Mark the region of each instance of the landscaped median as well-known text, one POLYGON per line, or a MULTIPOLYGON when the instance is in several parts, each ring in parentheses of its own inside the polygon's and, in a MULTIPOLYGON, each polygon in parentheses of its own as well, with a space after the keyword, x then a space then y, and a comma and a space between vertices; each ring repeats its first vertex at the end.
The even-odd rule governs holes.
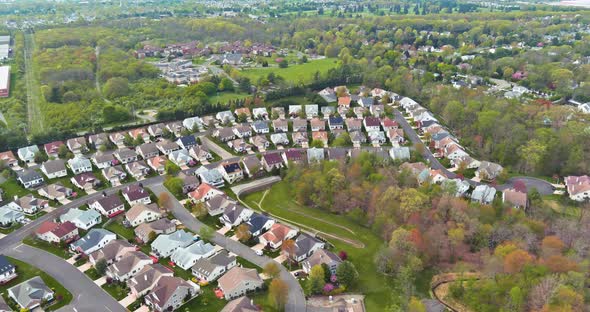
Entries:
POLYGON ((0 291, 6 301, 14 311, 22 311, 13 300, 8 297, 7 290, 12 287, 17 285, 34 277, 39 276, 44 282, 54 293, 54 300, 48 303, 44 307, 44 311, 54 311, 69 304, 73 298, 72 294, 53 278, 46 273, 31 265, 13 258, 7 257, 10 263, 11 263, 15 266, 18 277, 12 280, 6 284, 0 285, 0 291))

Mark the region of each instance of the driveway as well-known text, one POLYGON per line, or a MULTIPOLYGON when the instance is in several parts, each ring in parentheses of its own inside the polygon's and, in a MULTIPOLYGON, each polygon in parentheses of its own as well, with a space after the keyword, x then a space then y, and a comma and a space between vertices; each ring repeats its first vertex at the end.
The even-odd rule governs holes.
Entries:
POLYGON ((132 303, 136 301, 137 297, 133 294, 129 294, 128 296, 119 301, 119 304, 123 306, 124 307, 126 307, 132 304, 132 303))
MULTIPOLYGON (((232 240, 218 233, 214 233, 212 242, 223 247, 229 251, 249 261, 262 268, 270 262, 274 262, 271 258, 264 256, 259 256, 249 247, 238 242, 232 240)), ((281 270, 280 278, 288 284, 289 288, 289 296, 285 311, 290 312, 300 312, 306 310, 306 300, 302 289, 299 283, 287 269, 280 265, 281 270)), ((198 233, 201 228, 206 225, 199 221, 187 210, 170 194, 173 204, 170 210, 178 220, 179 220, 191 230, 198 233)), ((161 184, 149 187, 157 194, 169 191, 161 184)))
POLYGON ((5 254, 30 264, 45 272, 54 278, 62 285, 72 293, 73 299, 69 305, 58 311, 95 311, 97 307, 104 307, 104 311, 121 312, 125 311, 124 307, 87 277, 84 273, 80 272, 77 268, 52 254, 36 248, 21 244, 13 248, 7 249, 2 249, 5 254))

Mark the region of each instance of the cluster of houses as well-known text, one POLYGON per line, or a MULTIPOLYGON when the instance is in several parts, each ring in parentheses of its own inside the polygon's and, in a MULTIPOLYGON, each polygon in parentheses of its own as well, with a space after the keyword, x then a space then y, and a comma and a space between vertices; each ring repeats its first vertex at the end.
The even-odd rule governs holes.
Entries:
MULTIPOLYGON (((194 57, 207 56, 211 54, 234 54, 258 56, 270 56, 277 51, 273 46, 263 43, 258 43, 246 44, 242 41, 228 42, 222 43, 216 46, 209 46, 199 47, 200 45, 198 41, 190 41, 192 42, 170 44, 163 48, 147 44, 141 49, 136 50, 134 53, 134 57, 141 59, 148 57, 162 57, 162 58, 183 56, 184 57, 194 57)), ((277 52, 284 52, 281 50, 277 52)))
MULTIPOLYGON (((7 292, 8 297, 14 301, 22 311, 32 311, 48 302, 51 302, 54 298, 54 291, 45 282, 40 276, 35 276, 7 289, 6 294, 7 292)), ((0 284, 3 285, 13 280, 18 277, 17 268, 4 256, 0 255, 0 284)), ((2 296, 0 296, 0 311, 13 311, 13 309, 7 304, 2 296)))
POLYGON ((590 199, 590 176, 585 175, 583 176, 569 176, 564 179, 568 195, 569 195, 570 199, 581 202, 590 199))
POLYGON ((165 60, 161 60, 152 64, 161 71, 161 77, 174 84, 183 84, 183 85, 196 83, 200 81, 203 77, 209 73, 207 67, 203 66, 197 66, 195 67, 191 60, 181 59, 176 59, 169 61, 165 60))

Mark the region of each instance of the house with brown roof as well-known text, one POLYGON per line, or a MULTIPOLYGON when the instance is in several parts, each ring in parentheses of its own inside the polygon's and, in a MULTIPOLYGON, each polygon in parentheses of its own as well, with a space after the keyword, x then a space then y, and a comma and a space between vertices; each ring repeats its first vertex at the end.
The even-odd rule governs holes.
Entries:
POLYGON ((155 233, 155 235, 166 234, 170 234, 176 231, 176 224, 167 218, 162 218, 155 221, 147 223, 143 223, 136 227, 134 231, 136 238, 140 241, 147 244, 150 240, 151 233, 155 233))
POLYGON ((50 160, 43 163, 40 168, 42 172, 46 175, 48 179, 52 179, 67 176, 67 168, 66 170, 65 160, 61 159, 56 159, 54 160, 50 160))
POLYGON ((200 182, 199 182, 198 178, 194 175, 190 175, 183 172, 180 172, 177 177, 181 179, 182 183, 182 190, 183 194, 189 193, 197 188, 200 182))
POLYGON ((502 199, 504 203, 508 204, 514 208, 522 208, 526 209, 528 207, 528 203, 527 194, 523 192, 518 191, 514 189, 505 189, 502 193, 502 199))
POLYGON ((56 200, 61 201, 72 196, 72 189, 64 186, 60 181, 56 183, 41 187, 39 190, 39 195, 52 200, 56 200))
POLYGON ((192 266, 191 271, 194 276, 201 280, 209 282, 213 282, 223 274, 237 265, 236 256, 230 253, 226 250, 221 250, 220 252, 210 257, 206 258, 201 258, 192 266))
POLYGON ((361 119, 351 118, 347 118, 345 121, 346 127, 349 132, 355 131, 359 131, 362 129, 362 125, 363 123, 361 119))
POLYGON ((306 147, 309 142, 308 135, 307 137, 307 132, 293 132, 292 135, 292 140, 294 145, 298 145, 304 147, 306 147))
POLYGON ((590 176, 586 175, 582 176, 571 176, 565 177, 564 181, 566 186, 569 197, 573 200, 580 202, 590 198, 590 176))
POLYGON ((217 129, 213 132, 212 136, 216 138, 220 141, 223 142, 227 142, 235 139, 236 138, 236 134, 234 133, 234 129, 230 127, 223 127, 225 128, 217 129))
POLYGON ((58 223, 47 221, 40 225, 35 232, 37 237, 40 239, 51 243, 70 242, 78 238, 78 228, 72 223, 68 221, 62 223, 58 223))
POLYGON ((305 119, 297 118, 292 120, 292 131, 295 132, 307 132, 307 120, 305 119))
POLYGON ((246 296, 240 298, 229 301, 224 307, 221 311, 222 312, 253 312, 262 311, 259 306, 255 305, 251 299, 246 296))
POLYGON ((283 241, 294 238, 297 234, 298 230, 289 227, 283 224, 279 223, 274 223, 270 229, 270 230, 258 237, 260 243, 273 249, 277 249, 282 245, 283 241))
POLYGON ((141 138, 144 142, 148 142, 151 140, 149 132, 145 129, 147 128, 139 127, 141 128, 137 128, 129 130, 129 135, 134 139, 141 138))
POLYGON ((385 131, 389 130, 390 129, 396 129, 399 127, 398 123, 394 120, 393 120, 388 117, 385 117, 381 119, 381 125, 385 131))
POLYGON ((251 137, 249 140, 252 145, 256 147, 258 151, 263 151, 270 147, 270 143, 268 140, 265 135, 258 135, 251 137))
POLYGON ((251 118, 252 115, 249 108, 247 107, 243 107, 235 109, 234 114, 239 117, 239 116, 243 114, 244 115, 248 118, 251 118))
POLYGON ((210 199, 214 196, 218 194, 222 194, 224 193, 213 186, 212 186, 206 183, 203 183, 198 186, 196 190, 192 192, 188 195, 190 199, 194 202, 201 202, 206 201, 210 199))
POLYGON ((1 153, 0 154, 0 161, 3 161, 5 165, 12 168, 13 167, 17 167, 18 165, 18 161, 12 151, 6 151, 1 153))
POLYGON ((288 132, 288 121, 284 119, 276 119, 272 121, 272 124, 274 132, 288 132))
POLYGON ((203 145, 196 145, 198 146, 194 146, 189 149, 189 155, 195 159, 200 162, 208 161, 212 159, 212 155, 207 147, 203 145))
POLYGON ((147 128, 148 133, 152 136, 156 138, 158 138, 162 136, 163 135, 166 128, 164 123, 159 123, 157 124, 149 125, 147 128))
POLYGON ((326 128, 326 121, 322 119, 317 118, 313 118, 310 122, 311 127, 311 131, 324 131, 326 128))
POLYGON ((163 139, 165 140, 161 140, 156 143, 156 147, 165 155, 168 155, 173 152, 180 149, 180 146, 175 142, 169 141, 171 140, 163 139))
POLYGON ((147 255, 140 251, 130 251, 123 256, 120 260, 114 263, 107 267, 106 276, 116 281, 123 282, 127 280, 142 270, 146 265, 153 264, 155 260, 147 255))
POLYGON ((214 216, 222 214, 229 207, 233 207, 237 205, 237 202, 233 200, 224 194, 216 194, 209 199, 205 204, 206 209, 207 208, 209 215, 214 216))
POLYGON ((239 267, 236 266, 231 269, 218 280, 218 286, 222 291, 226 300, 230 300, 247 294, 249 292, 254 291, 262 287, 264 283, 258 274, 257 270, 239 267))
POLYGON ((158 263, 154 264, 148 264, 132 278, 128 279, 126 283, 129 288, 131 292, 136 298, 140 298, 150 292, 156 285, 160 279, 165 276, 169 277, 173 277, 173 271, 170 269, 158 263))
POLYGON ((200 291, 200 287, 192 282, 184 280, 180 278, 171 276, 162 276, 150 292, 145 297, 145 303, 154 311, 161 312, 174 310, 180 307, 189 296, 191 298, 197 295, 200 291))
POLYGON ((232 140, 227 143, 227 145, 231 148, 237 153, 244 153, 251 150, 251 145, 247 143, 244 139, 238 138, 239 139, 232 140))
POLYGON ((125 146, 124 142, 125 138, 125 133, 121 132, 116 132, 114 133, 110 133, 109 136, 109 140, 119 148, 123 148, 125 146))
POLYGON ((128 148, 121 148, 117 150, 112 154, 119 160, 120 163, 124 164, 136 161, 139 159, 137 152, 135 150, 128 148))
POLYGON ((97 149, 108 144, 109 138, 107 134, 105 133, 101 133, 97 134, 94 134, 89 136, 89 143, 96 149, 97 149))
POLYGON ((150 195, 148 191, 143 188, 142 186, 134 184, 135 185, 130 185, 126 187, 122 190, 122 194, 125 199, 130 205, 141 204, 147 204, 151 203, 150 195))
POLYGON ((89 207, 110 218, 115 216, 124 212, 124 205, 123 203, 117 194, 106 195, 104 192, 103 196, 89 204, 89 207))
POLYGON ((121 165, 111 167, 107 167, 101 170, 102 173, 104 177, 112 186, 116 186, 120 184, 122 180, 126 179, 127 177, 127 173, 123 168, 121 165))
POLYGON ((59 148, 64 145, 65 145, 63 141, 56 141, 45 144, 44 147, 45 153, 50 157, 57 158, 58 156, 59 148))
POLYGON ((36 198, 34 195, 30 194, 19 198, 15 197, 14 201, 10 202, 7 206, 11 209, 17 211, 23 212, 30 215, 35 214, 40 211, 48 207, 48 201, 36 198))
POLYGON ((328 137, 328 133, 325 131, 315 131, 313 132, 312 133, 312 141, 318 141, 322 142, 325 147, 326 145, 327 147, 329 138, 328 137))
POLYGON ((242 157, 241 161, 240 161, 245 173, 246 173, 248 177, 253 177, 258 175, 261 171, 262 165, 261 166, 261 161, 254 155, 250 155, 248 156, 242 157))
POLYGON ((146 205, 142 204, 134 204, 125 214, 125 222, 131 226, 135 227, 143 223, 150 222, 154 221, 162 217, 161 211, 156 204, 150 204, 146 205))
POLYGON ((319 249, 312 254, 308 259, 302 262, 302 268, 305 273, 309 274, 314 266, 326 264, 330 270, 333 275, 336 274, 337 267, 343 262, 337 255, 330 251, 325 249, 319 249))
POLYGON ((125 168, 131 175, 131 176, 137 180, 141 180, 145 178, 145 176, 149 174, 151 170, 144 160, 141 160, 125 164, 125 168))
POLYGON ((87 142, 85 137, 80 137, 76 138, 72 138, 67 140, 66 143, 67 146, 70 151, 75 154, 80 154, 85 153, 88 151, 87 142))
POLYGON ((92 252, 89 256, 89 260, 92 265, 96 265, 99 261, 104 260, 107 265, 117 262, 121 259, 128 253, 137 250, 136 247, 125 240, 121 239, 116 239, 106 243, 102 249, 92 252))
POLYGON ((147 142, 136 147, 136 152, 144 159, 146 159, 154 157, 159 155, 159 151, 156 144, 157 143, 147 142))

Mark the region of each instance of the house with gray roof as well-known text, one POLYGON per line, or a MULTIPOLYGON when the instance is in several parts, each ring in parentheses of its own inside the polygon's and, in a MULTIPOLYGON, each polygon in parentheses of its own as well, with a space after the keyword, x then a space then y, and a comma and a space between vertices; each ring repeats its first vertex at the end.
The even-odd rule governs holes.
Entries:
POLYGON ((42 172, 46 175, 48 179, 63 177, 67 176, 67 171, 65 163, 66 162, 62 159, 56 159, 54 160, 50 160, 43 163, 40 168, 42 172))
POLYGON ((309 105, 305 105, 305 112, 307 119, 310 119, 314 117, 317 117, 319 112, 319 106, 316 104, 307 104, 309 105))
POLYGON ((296 238, 295 243, 295 251, 292 256, 293 260, 300 262, 313 254, 316 250, 323 249, 325 245, 325 243, 316 238, 309 235, 310 234, 302 233, 296 238))
POLYGON ((68 160, 67 162, 68 166, 72 171, 74 174, 78 174, 86 172, 91 172, 92 170, 92 164, 90 160, 83 156, 78 155, 78 156, 68 160))
POLYGON ((473 191, 471 195, 472 202, 473 201, 478 202, 484 204, 491 204, 493 201, 495 197, 496 193, 496 189, 490 186, 483 184, 482 185, 478 185, 473 191))
POLYGON ((153 264, 153 259, 140 251, 130 251, 125 254, 120 260, 108 266, 106 271, 106 275, 114 280, 122 282, 127 280, 133 276, 141 271, 146 265, 153 264))
POLYGON ((183 279, 178 277, 162 276, 150 292, 145 297, 145 302, 147 306, 151 308, 152 311, 160 312, 169 311, 180 308, 185 302, 185 300, 190 300, 199 293, 200 287, 191 281, 186 281, 183 279))
POLYGON ((251 124, 251 126, 254 132, 260 134, 265 134, 270 132, 270 129, 268 123, 265 121, 255 121, 255 122, 251 124))
POLYGON ((237 265, 236 257, 228 252, 227 250, 223 250, 211 257, 207 258, 201 258, 192 266, 191 271, 194 276, 201 280, 209 282, 213 282, 226 272, 231 269, 237 265))
POLYGON ((171 256, 173 252, 180 248, 184 248, 188 246, 194 242, 195 237, 194 239, 193 235, 183 230, 179 230, 170 234, 161 234, 153 241, 151 245, 152 251, 156 256, 161 257, 167 257, 171 256))
POLYGON ((100 223, 102 219, 100 213, 93 209, 83 210, 76 208, 72 208, 69 210, 59 218, 61 222, 70 222, 74 224, 78 228, 84 230, 88 230, 95 225, 100 223))
POLYGON ((146 159, 154 157, 159 155, 159 151, 157 147, 156 143, 149 142, 140 145, 136 147, 136 152, 144 159, 146 159))
POLYGON ((88 255, 104 247, 108 243, 116 239, 116 234, 104 229, 90 229, 90 231, 83 237, 69 245, 72 251, 88 255))
POLYGON ((499 176, 502 172, 503 171, 503 167, 498 164, 486 161, 481 161, 479 168, 475 171, 475 176, 480 179, 489 181, 493 180, 499 176))
POLYGON ((288 137, 286 133, 272 133, 270 137, 271 142, 276 146, 280 146, 278 145, 284 146, 289 144, 290 142, 288 137))
POLYGON ((443 190, 448 191, 454 190, 454 194, 450 194, 457 197, 461 197, 464 196, 469 189, 470 185, 467 181, 459 179, 445 179, 441 184, 443 190))
POLYGON ((0 226, 3 227, 7 227, 11 226, 15 223, 18 222, 22 222, 25 218, 25 216, 23 212, 11 209, 7 204, 6 206, 4 206, 0 207, 0 226))
POLYGON ((221 217, 220 216, 220 221, 227 227, 231 228, 236 226, 248 220, 251 215, 252 215, 253 211, 240 205, 229 205, 224 211, 221 217))
POLYGON ((309 274, 314 266, 319 265, 325 264, 329 267, 330 271, 333 275, 336 274, 337 267, 343 262, 337 255, 330 251, 325 249, 319 249, 312 253, 312 254, 309 258, 302 262, 302 268, 304 272, 309 274))
POLYGON ((157 235, 164 234, 170 234, 176 231, 176 224, 167 218, 162 218, 155 221, 147 223, 143 223, 135 228, 134 232, 137 238, 137 239, 147 244, 150 240, 150 236, 153 232, 157 235))
POLYGON ((182 123, 183 127, 191 131, 196 130, 197 130, 203 127, 203 121, 200 117, 196 116, 192 117, 191 117, 184 119, 182 123))
POLYGON ((308 163, 319 162, 324 160, 324 149, 322 148, 316 148, 315 147, 307 149, 307 157, 308 163))
POLYGON ((214 254, 215 250, 215 247, 209 243, 205 243, 201 239, 185 248, 179 248, 172 254, 171 259, 175 264, 185 270, 187 270, 197 263, 198 259, 207 258, 214 254))
POLYGON ((35 155, 37 153, 40 151, 37 145, 33 145, 25 147, 24 147, 17 150, 17 154, 19 158, 20 159, 24 162, 28 164, 29 163, 34 163, 35 155))
POLYGON ((17 180, 22 184, 24 188, 28 189, 36 187, 42 184, 43 184, 44 180, 41 174, 35 170, 31 169, 26 169, 22 171, 17 173, 17 180))
POLYGON ((22 309, 31 310, 40 306, 43 302, 53 301, 54 292, 48 287, 40 276, 36 276, 8 289, 8 296, 14 300, 22 309))
POLYGON ((210 169, 204 166, 201 166, 200 168, 195 171, 195 175, 199 176, 199 179, 200 177, 202 183, 204 183, 217 187, 223 187, 224 185, 224 181, 222 173, 216 168, 210 168, 210 169))
POLYGON ((253 213, 250 217, 246 224, 248 225, 249 231, 252 237, 256 237, 262 234, 270 229, 275 222, 275 220, 269 217, 259 213, 253 213))
POLYGON ((166 276, 173 277, 173 271, 158 263, 155 264, 149 264, 145 266, 132 278, 128 279, 126 283, 130 290, 132 294, 138 298, 145 295, 150 292, 160 279, 162 277, 166 276))
POLYGON ((121 165, 111 167, 107 167, 101 170, 102 174, 109 183, 114 186, 119 185, 123 179, 124 180, 127 176, 127 173, 123 168, 121 165))
POLYGON ((116 150, 113 155, 120 161, 120 163, 124 164, 136 161, 138 160, 138 155, 136 151, 128 148, 121 148, 117 150, 116 150))
POLYGON ((98 167, 96 168, 103 169, 112 166, 116 160, 115 159, 112 152, 96 152, 92 157, 92 162, 98 167))
POLYGON ((235 118, 232 112, 228 110, 226 111, 222 111, 217 113, 216 115, 216 119, 225 124, 226 123, 233 123, 235 122, 235 118))

